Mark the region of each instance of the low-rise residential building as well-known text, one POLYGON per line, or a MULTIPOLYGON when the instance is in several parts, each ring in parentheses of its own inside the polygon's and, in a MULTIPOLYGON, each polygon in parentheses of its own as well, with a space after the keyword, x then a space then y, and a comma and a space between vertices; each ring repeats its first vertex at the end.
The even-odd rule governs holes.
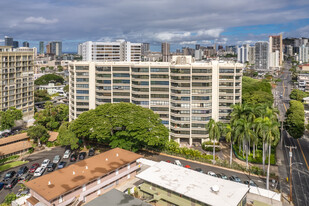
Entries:
POLYGON ((246 197, 249 190, 248 186, 243 184, 230 181, 215 177, 169 163, 161 161, 136 176, 145 182, 139 186, 140 191, 142 195, 147 201, 145 202, 153 203, 157 205, 186 205, 203 206, 207 205, 218 206, 242 206, 246 205, 246 197))
POLYGON ((298 89, 302 91, 309 92, 309 72, 308 74, 306 73, 302 73, 304 74, 299 74, 297 78, 298 84, 298 89))
POLYGON ((13 155, 21 153, 26 151, 33 146, 31 144, 28 140, 29 138, 27 135, 27 133, 22 133, 20 134, 19 134, 0 139, 0 159, 13 155))
POLYGON ((124 193, 115 189, 113 189, 106 193, 86 204, 84 205, 87 206, 100 206, 104 205, 109 206, 151 206, 151 205, 139 199, 133 197, 133 196, 124 193))
POLYGON ((51 95, 58 93, 61 96, 66 96, 65 91, 64 93, 63 88, 66 86, 64 85, 56 85, 55 83, 51 82, 47 85, 39 85, 38 88, 40 90, 47 90, 47 92, 50 96, 51 95))
POLYGON ((30 181, 24 184, 30 189, 31 196, 28 200, 28 206, 33 206, 39 202, 47 206, 62 206, 72 204, 78 204, 82 202, 88 202, 100 195, 108 191, 128 179, 135 177, 136 173, 140 166, 136 161, 142 156, 132 152, 118 148, 116 148, 100 154, 78 162, 62 169, 60 169, 30 181))
POLYGON ((307 72, 309 71, 309 64, 302 64, 304 65, 299 65, 298 67, 300 71, 307 72))

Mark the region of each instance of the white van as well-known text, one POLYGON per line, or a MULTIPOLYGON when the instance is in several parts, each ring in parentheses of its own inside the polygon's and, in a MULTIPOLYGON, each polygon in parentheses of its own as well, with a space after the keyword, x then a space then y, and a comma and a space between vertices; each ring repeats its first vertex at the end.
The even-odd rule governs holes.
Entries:
POLYGON ((175 160, 174 164, 178 166, 182 166, 181 167, 183 166, 179 160, 175 160))

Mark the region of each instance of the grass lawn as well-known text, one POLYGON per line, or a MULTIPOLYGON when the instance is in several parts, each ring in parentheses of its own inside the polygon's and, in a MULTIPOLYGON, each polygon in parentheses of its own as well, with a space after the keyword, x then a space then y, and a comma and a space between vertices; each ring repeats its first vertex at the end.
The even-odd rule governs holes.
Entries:
POLYGON ((17 161, 13 162, 6 164, 0 166, 0 172, 1 172, 8 169, 21 165, 28 163, 28 161, 17 161))

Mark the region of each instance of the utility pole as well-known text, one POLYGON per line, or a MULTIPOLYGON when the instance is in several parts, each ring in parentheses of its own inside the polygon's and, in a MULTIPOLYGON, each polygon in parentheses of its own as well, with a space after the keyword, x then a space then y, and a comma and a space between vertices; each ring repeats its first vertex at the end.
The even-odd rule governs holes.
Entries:
POLYGON ((290 185, 290 204, 292 201, 292 149, 297 149, 297 147, 295 146, 286 146, 284 147, 289 148, 290 165, 290 177, 289 181, 290 185))

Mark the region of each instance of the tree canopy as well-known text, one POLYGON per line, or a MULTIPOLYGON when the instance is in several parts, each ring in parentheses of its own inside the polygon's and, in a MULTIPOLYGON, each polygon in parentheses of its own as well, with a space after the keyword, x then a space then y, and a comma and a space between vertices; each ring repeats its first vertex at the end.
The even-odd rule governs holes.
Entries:
POLYGON ((35 90, 34 92, 34 96, 35 102, 39 102, 51 100, 51 97, 50 96, 47 92, 47 90, 35 90))
POLYGON ((46 74, 39 78, 34 81, 35 85, 46 85, 51 81, 59 82, 59 83, 63 84, 64 80, 62 77, 54 74, 46 74))
POLYGON ((43 143, 47 142, 50 136, 47 129, 44 126, 40 125, 34 125, 36 126, 32 126, 27 130, 27 134, 32 140, 33 138, 35 142, 39 141, 43 143))
POLYGON ((291 92, 290 97, 291 99, 299 101, 303 101, 303 97, 304 98, 309 96, 308 93, 302 91, 297 89, 293 89, 291 92))
POLYGON ((302 137, 303 134, 305 129, 304 122, 304 107, 302 103, 298 101, 294 100, 291 100, 290 103, 290 107, 287 111, 286 116, 287 114, 286 123, 287 130, 291 136, 295 138, 299 138, 302 137))
POLYGON ((10 107, 8 110, 4 111, 0 111, 0 127, 1 131, 7 129, 9 129, 15 126, 15 121, 17 120, 21 120, 23 116, 23 115, 21 111, 22 110, 18 110, 14 107, 10 107))
POLYGON ((271 90, 271 84, 266 80, 261 80, 253 79, 249 77, 243 76, 242 81, 242 100, 244 104, 252 105, 261 104, 265 104, 270 107, 273 103, 273 96, 271 90))
MULTIPOLYGON (((151 110, 129 103, 118 103, 114 104, 109 103, 99 106, 95 109, 83 113, 69 125, 68 129, 74 132, 77 138, 85 140, 86 139, 90 139, 99 142, 108 144, 113 148, 118 147, 129 150, 134 151, 144 148, 160 148, 164 147, 168 139, 168 129, 162 124, 158 114, 156 114, 151 110)), ((65 129, 58 132, 63 133, 65 129)))
POLYGON ((69 112, 69 108, 67 105, 63 104, 57 105, 56 107, 53 103, 49 102, 46 102, 44 107, 45 109, 40 111, 36 113, 35 114, 34 118, 36 120, 34 124, 37 125, 41 125, 51 131, 56 130, 58 130, 62 123, 68 121, 69 117, 68 118, 69 112))
POLYGON ((69 122, 65 122, 60 126, 59 130, 59 134, 57 140, 57 142, 61 145, 70 145, 72 150, 76 149, 78 148, 78 144, 79 140, 76 136, 74 132, 72 132, 70 128, 69 129, 70 124, 69 122))

